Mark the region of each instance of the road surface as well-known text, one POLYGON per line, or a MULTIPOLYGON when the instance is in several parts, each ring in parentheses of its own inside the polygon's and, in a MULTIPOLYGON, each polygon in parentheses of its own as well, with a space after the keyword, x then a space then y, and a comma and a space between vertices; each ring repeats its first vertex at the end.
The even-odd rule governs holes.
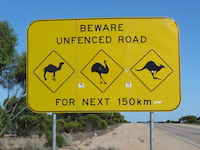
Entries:
POLYGON ((154 125, 155 129, 158 129, 178 138, 188 142, 195 145, 196 146, 200 147, 200 126, 196 125, 192 125, 178 124, 169 124, 159 123, 155 123, 154 125))

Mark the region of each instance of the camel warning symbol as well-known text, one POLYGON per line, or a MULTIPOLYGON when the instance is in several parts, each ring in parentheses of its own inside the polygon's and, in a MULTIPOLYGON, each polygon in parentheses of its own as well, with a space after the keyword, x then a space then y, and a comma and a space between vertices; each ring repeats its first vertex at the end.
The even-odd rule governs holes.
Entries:
POLYGON ((122 73, 124 69, 114 60, 105 52, 102 50, 100 50, 90 61, 82 70, 81 73, 95 86, 99 89, 102 93, 106 91, 121 74, 122 73))
POLYGON ((45 85, 54 93, 64 84, 75 71, 58 53, 54 50, 36 67, 36 68, 33 72, 40 80, 44 85, 45 85))
POLYGON ((173 71, 173 69, 157 54, 155 50, 152 49, 143 57, 131 68, 131 72, 148 88, 151 92, 155 90, 173 71))

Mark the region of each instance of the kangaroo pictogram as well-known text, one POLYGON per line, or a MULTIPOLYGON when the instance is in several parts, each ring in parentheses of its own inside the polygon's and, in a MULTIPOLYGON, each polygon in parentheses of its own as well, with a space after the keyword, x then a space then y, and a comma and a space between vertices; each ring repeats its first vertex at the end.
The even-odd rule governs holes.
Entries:
POLYGON ((162 80, 160 79, 155 77, 155 74, 163 68, 166 68, 162 65, 158 66, 152 61, 148 61, 150 62, 147 62, 145 66, 141 69, 140 70, 136 69, 137 71, 141 71, 145 69, 148 69, 151 73, 154 79, 162 80))

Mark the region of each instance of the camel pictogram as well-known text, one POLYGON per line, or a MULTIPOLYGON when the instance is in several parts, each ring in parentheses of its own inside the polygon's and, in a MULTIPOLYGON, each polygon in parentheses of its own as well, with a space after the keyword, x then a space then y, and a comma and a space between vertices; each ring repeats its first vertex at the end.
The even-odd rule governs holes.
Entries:
POLYGON ((156 62, 150 61, 146 63, 146 64, 142 69, 138 70, 136 68, 137 71, 141 71, 145 69, 148 69, 151 73, 154 79, 162 80, 160 79, 155 77, 155 74, 163 68, 166 68, 162 65, 158 66, 154 63, 156 62))
POLYGON ((56 81, 56 77, 54 76, 56 76, 56 72, 60 70, 61 70, 61 68, 64 63, 62 62, 61 62, 58 67, 54 66, 55 65, 50 64, 46 67, 44 69, 44 80, 47 80, 46 75, 47 72, 52 73, 53 73, 52 80, 55 81, 56 81))
POLYGON ((106 60, 104 60, 105 68, 102 64, 98 63, 95 63, 92 67, 91 71, 93 72, 97 72, 99 74, 100 78, 100 84, 106 84, 106 83, 103 78, 101 74, 104 73, 102 74, 107 74, 109 71, 109 69, 106 63, 106 60))

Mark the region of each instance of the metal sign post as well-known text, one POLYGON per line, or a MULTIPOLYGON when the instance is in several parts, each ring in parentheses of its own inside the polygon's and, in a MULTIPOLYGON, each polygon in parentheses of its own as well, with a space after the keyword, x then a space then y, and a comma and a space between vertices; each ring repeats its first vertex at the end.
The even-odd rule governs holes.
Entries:
POLYGON ((54 113, 52 113, 52 125, 53 123, 52 130, 52 150, 56 150, 56 114, 54 113))
POLYGON ((154 150, 154 112, 150 112, 150 150, 154 150))

